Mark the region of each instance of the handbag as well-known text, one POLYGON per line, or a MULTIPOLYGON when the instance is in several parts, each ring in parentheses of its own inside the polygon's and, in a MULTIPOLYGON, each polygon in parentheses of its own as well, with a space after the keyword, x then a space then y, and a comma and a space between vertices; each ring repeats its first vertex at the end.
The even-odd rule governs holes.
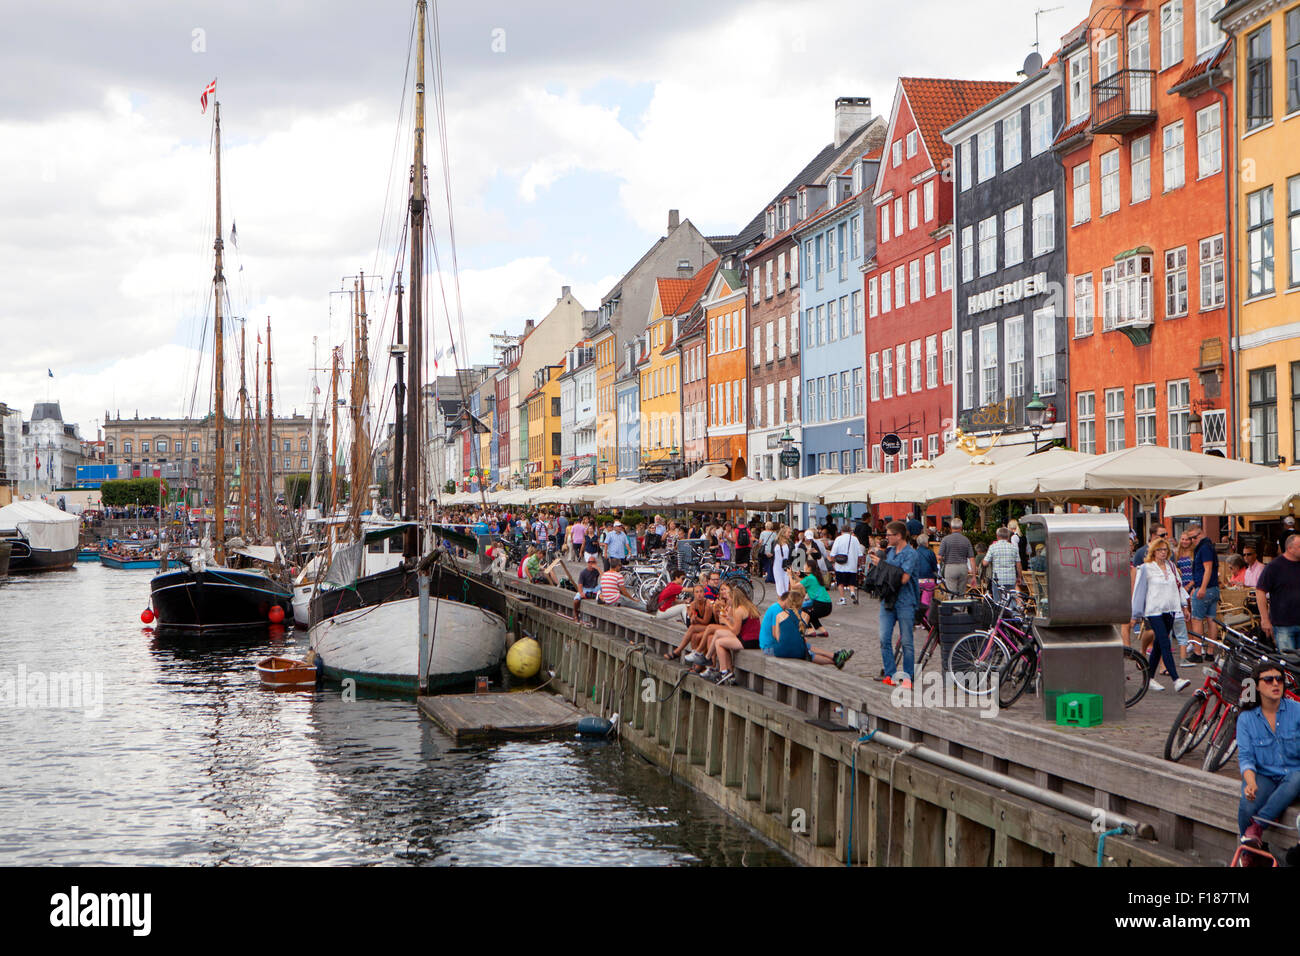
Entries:
POLYGON ((834 557, 834 563, 837 565, 846 565, 849 559, 847 554, 836 554, 834 557))

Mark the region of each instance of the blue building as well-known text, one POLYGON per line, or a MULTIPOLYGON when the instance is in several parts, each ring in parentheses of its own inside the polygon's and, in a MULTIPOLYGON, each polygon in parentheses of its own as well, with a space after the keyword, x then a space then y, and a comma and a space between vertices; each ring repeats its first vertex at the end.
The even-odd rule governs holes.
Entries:
POLYGON ((871 209, 871 193, 879 166, 878 151, 859 156, 841 170, 830 172, 820 184, 801 186, 796 199, 799 204, 797 219, 804 220, 808 210, 823 206, 821 213, 814 212, 795 232, 803 268, 800 298, 803 448, 803 474, 811 475, 827 471, 849 473, 865 470, 865 364, 863 264, 873 253, 875 242, 874 217, 864 211, 871 209))
POLYGON ((617 478, 638 478, 640 474, 641 455, 639 374, 637 370, 643 340, 639 337, 625 347, 626 351, 625 372, 615 382, 617 453, 617 478))

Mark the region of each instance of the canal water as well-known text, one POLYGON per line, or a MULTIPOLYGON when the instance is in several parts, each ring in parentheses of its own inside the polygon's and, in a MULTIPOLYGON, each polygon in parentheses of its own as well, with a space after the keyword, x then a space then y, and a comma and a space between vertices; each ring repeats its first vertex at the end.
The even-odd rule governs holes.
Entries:
POLYGON ((138 620, 149 598, 150 571, 112 571, 86 563, 72 571, 9 579, 0 590, 0 864, 288 864, 787 865, 790 860, 687 787, 680 786, 617 742, 566 740, 456 748, 408 699, 345 698, 335 685, 302 693, 263 689, 252 666, 269 653, 305 654, 306 632, 280 629, 250 641, 212 645, 158 638, 138 620))

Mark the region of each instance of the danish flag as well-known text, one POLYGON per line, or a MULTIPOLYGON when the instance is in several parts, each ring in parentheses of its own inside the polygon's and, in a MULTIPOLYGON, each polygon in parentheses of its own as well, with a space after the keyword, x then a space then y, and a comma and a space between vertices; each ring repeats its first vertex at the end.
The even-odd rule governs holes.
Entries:
POLYGON ((201 114, 205 114, 208 101, 209 94, 215 94, 216 84, 215 78, 204 90, 200 97, 201 107, 201 114))

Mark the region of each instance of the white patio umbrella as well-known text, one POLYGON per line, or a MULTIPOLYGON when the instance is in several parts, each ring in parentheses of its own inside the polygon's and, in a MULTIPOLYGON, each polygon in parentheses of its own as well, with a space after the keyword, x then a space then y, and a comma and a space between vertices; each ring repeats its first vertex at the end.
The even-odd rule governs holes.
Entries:
POLYGON ((1270 474, 1225 483, 1168 498, 1165 502, 1164 512, 1166 516, 1177 517, 1211 515, 1221 516, 1236 515, 1273 516, 1300 515, 1300 470, 1268 469, 1270 474))
POLYGON ((776 489, 779 482, 758 480, 746 477, 728 483, 724 486, 719 486, 701 491, 697 496, 696 506, 717 510, 725 509, 770 510, 783 506, 790 500, 780 496, 776 489))
POLYGON ((622 479, 601 485, 593 485, 575 486, 569 500, 569 504, 592 504, 604 498, 631 491, 640 487, 640 483, 633 479, 622 479))
POLYGON ((1191 491, 1235 480, 1268 475, 1273 469, 1216 456, 1153 445, 1140 445, 1062 465, 998 480, 997 491, 1002 496, 1035 496, 1065 498, 1080 496, 1123 498, 1133 496, 1148 504, 1171 492, 1191 491))
POLYGON ((821 496, 822 503, 826 505, 849 503, 866 503, 870 501, 871 490, 885 480, 892 477, 881 472, 864 472, 845 476, 825 489, 821 496))
POLYGON ((855 477, 838 472, 824 472, 819 474, 784 480, 776 482, 772 492, 789 503, 799 503, 818 504, 822 502, 822 495, 848 478, 855 477))

